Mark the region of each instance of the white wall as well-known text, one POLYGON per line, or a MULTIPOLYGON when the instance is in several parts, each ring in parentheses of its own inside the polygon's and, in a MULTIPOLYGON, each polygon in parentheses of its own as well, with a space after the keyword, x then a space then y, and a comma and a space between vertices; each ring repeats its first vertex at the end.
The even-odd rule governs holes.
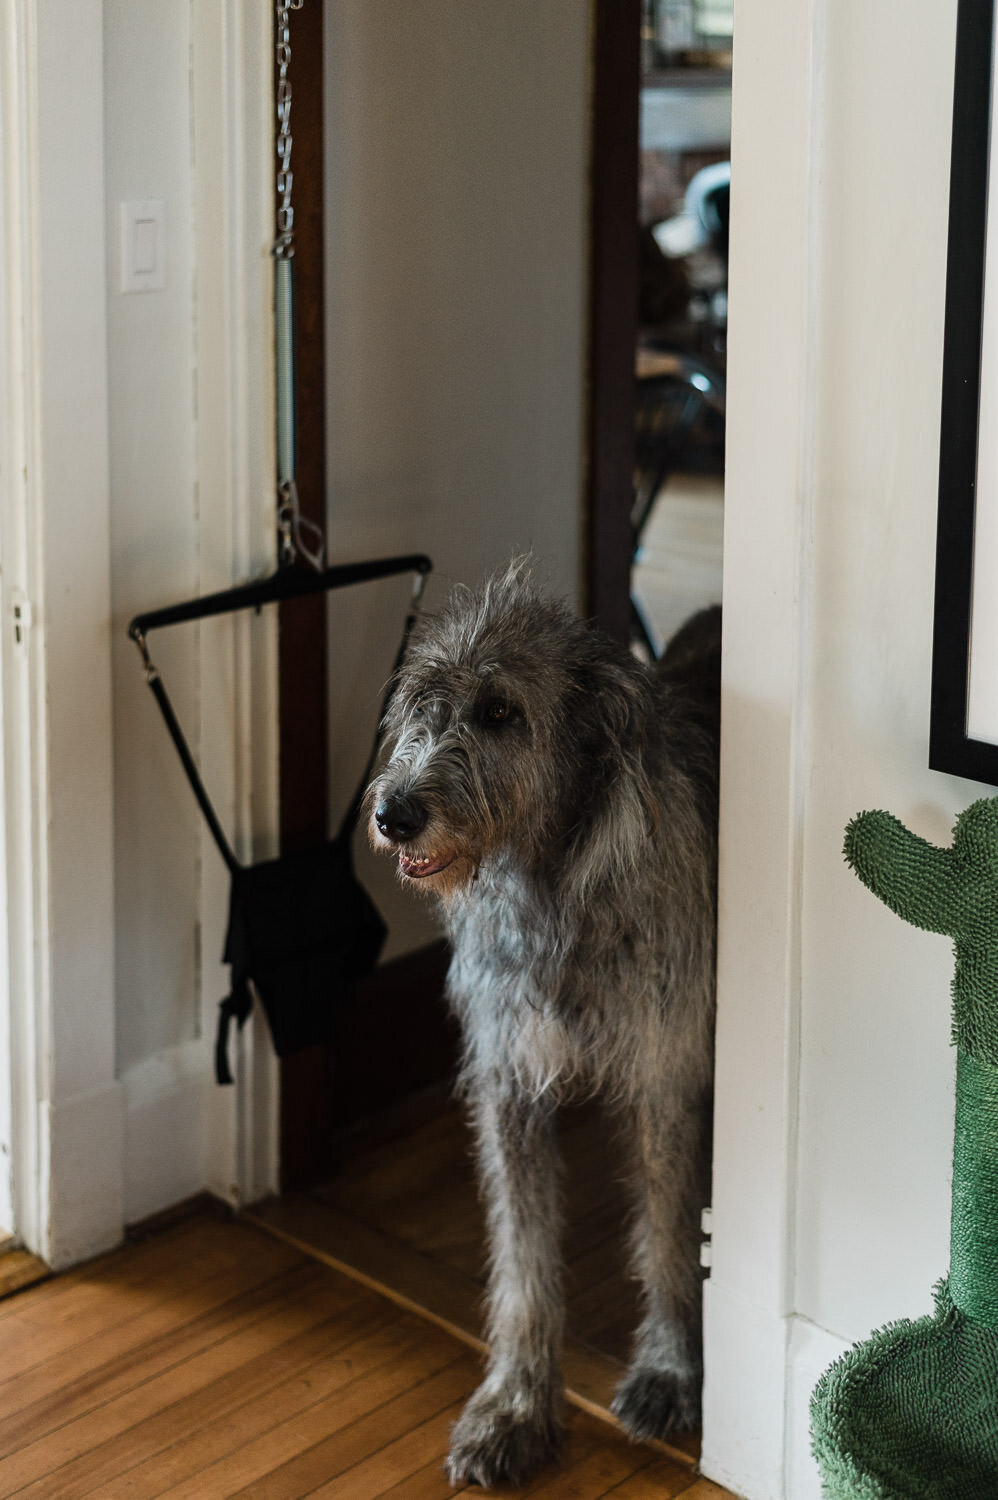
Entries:
MULTIPOLYGON (((578 594, 583 471, 588 5, 578 0, 507 0, 426 0, 420 5, 345 0, 326 9, 326 160, 329 539, 334 561, 426 550, 438 569, 427 596, 438 601, 453 580, 472 582, 519 551, 534 549, 542 575, 571 598, 578 594)), ((340 807, 362 766, 404 610, 406 584, 369 589, 331 602, 331 773, 334 807, 340 807)), ((426 938, 415 902, 396 892, 386 861, 373 868, 362 854, 363 878, 375 889, 392 931, 389 955, 426 938)))
MULTIPOLYGON (((275 1182, 275 1077, 267 1048, 254 1048, 254 1026, 241 1037, 238 1087, 219 1092, 211 1074, 215 1008, 228 979, 220 963, 227 886, 123 632, 130 615, 267 570, 274 553, 268 250, 271 227, 271 7, 234 0, 110 1, 14 0, 3 9, 2 134, 5 198, 0 256, 3 290, 0 648, 6 969, 1 1019, 0 1143, 14 1165, 0 1192, 2 1223, 58 1268, 116 1243, 124 1224, 207 1186, 234 1201, 264 1191, 275 1182), (166 288, 124 297, 117 250, 120 201, 156 198, 166 202, 166 288)), ((224 622, 154 646, 228 828, 244 854, 271 852, 276 792, 274 623, 224 622)))
POLYGON ((731 305, 725 552, 725 674, 718 1106, 713 1271, 709 1287, 705 1471, 751 1497, 819 1495, 807 1443, 807 1398, 815 1377, 836 1352, 890 1319, 927 1312, 933 1283, 947 1270, 954 1055, 949 1046, 951 945, 903 925, 858 884, 840 857, 845 822, 861 808, 886 807, 933 841, 948 844, 954 816, 983 790, 926 769, 955 2, 903 8, 884 0, 816 0, 791 12, 776 0, 739 0, 735 37, 731 305))
POLYGON ((808 785, 804 842, 800 1179, 798 1200, 797 1301, 800 1313, 852 1340, 889 1316, 920 1314, 931 1307, 931 1285, 947 1267, 954 1052, 949 1047, 952 944, 904 925, 866 891, 837 857, 846 820, 863 807, 888 807, 923 836, 947 845, 954 818, 983 789, 926 770, 955 3, 920 8, 919 24, 897 29, 894 7, 849 2, 829 11, 825 73, 824 222, 810 590, 808 785))
MULTIPOLYGON (((252 1140, 252 1081, 267 1059, 244 1048, 238 1090, 219 1090, 213 1081, 212 1048, 217 1007, 229 984, 220 960, 226 920, 227 880, 125 631, 133 615, 243 581, 273 567, 273 451, 269 417, 270 74, 270 6, 226 0, 192 6, 185 0, 105 0, 105 115, 114 707, 117 1065, 124 1101, 124 1214, 130 1221, 209 1186, 230 1199, 250 1195, 273 1182, 273 1167, 237 1161, 240 1139, 252 1140), (161 291, 122 292, 118 241, 121 202, 160 199, 166 206, 166 285, 161 291)), ((244 857, 271 853, 276 814, 273 618, 243 618, 157 631, 148 642, 230 839, 244 857)))
MULTIPOLYGON (((198 1024, 199 814, 148 692, 134 645, 125 636, 133 615, 198 593, 200 540, 195 465, 195 334, 191 154, 190 42, 187 0, 105 0, 106 195, 114 632, 117 957, 117 1058, 122 1072, 157 1051, 194 1038, 198 1024), (166 286, 163 290, 122 294, 118 249, 120 203, 157 198, 166 204, 166 286)), ((175 631, 152 642, 180 719, 196 738, 199 733, 197 659, 190 632, 175 631)))

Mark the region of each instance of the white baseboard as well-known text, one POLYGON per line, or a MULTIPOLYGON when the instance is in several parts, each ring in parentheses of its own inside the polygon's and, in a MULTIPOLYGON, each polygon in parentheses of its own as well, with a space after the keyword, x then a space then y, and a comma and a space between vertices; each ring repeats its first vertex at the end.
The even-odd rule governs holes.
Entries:
POLYGON ((827 1367, 850 1347, 843 1339, 798 1316, 792 1323, 788 1362, 787 1415, 787 1471, 786 1494, 794 1500, 822 1500, 822 1491, 817 1466, 811 1452, 809 1404, 814 1385, 827 1367))
POLYGON ((207 1182, 206 1140, 208 1117, 208 1091, 214 1087, 212 1049, 209 1041, 202 1039, 176 1046, 140 1062, 123 1075, 121 1083, 124 1106, 124 1223, 134 1223, 204 1190, 207 1182))
POLYGON ((787 1377, 787 1319, 722 1287, 714 1278, 709 1278, 704 1287, 705 1367, 701 1469, 706 1476, 748 1500, 787 1500, 784 1485, 785 1427, 783 1394, 787 1377))
POLYGON ((809 1403, 813 1388, 821 1373, 849 1347, 844 1340, 801 1317, 781 1318, 710 1281, 705 1284, 705 1342, 707 1357, 704 1392, 702 1468, 705 1475, 748 1500, 822 1500, 820 1478, 811 1452, 809 1403))
POLYGON ((121 1240, 123 1222, 121 1169, 122 1131, 122 1092, 114 1081, 102 1089, 78 1096, 54 1106, 45 1102, 40 1109, 41 1160, 48 1165, 49 1213, 43 1217, 47 1222, 47 1243, 42 1247, 30 1246, 58 1271, 112 1248, 121 1240))

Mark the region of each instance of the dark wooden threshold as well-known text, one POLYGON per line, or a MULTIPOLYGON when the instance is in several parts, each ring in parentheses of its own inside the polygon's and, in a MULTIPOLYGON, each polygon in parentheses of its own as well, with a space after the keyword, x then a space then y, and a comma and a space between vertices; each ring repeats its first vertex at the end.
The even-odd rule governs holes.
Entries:
POLYGON ((0 1243, 0 1300, 45 1279, 52 1274, 46 1263, 28 1251, 14 1246, 6 1248, 0 1243))
MULTIPOLYGON (((305 1193, 294 1193, 247 1208, 242 1215, 251 1223, 433 1323, 476 1350, 483 1351, 481 1300, 481 1284, 347 1215, 305 1193)), ((620 1430, 609 1405, 624 1368, 620 1362, 579 1340, 567 1338, 563 1360, 567 1399, 573 1406, 620 1430)), ((697 1465, 699 1436, 683 1434, 674 1442, 648 1444, 693 1469, 697 1465)))

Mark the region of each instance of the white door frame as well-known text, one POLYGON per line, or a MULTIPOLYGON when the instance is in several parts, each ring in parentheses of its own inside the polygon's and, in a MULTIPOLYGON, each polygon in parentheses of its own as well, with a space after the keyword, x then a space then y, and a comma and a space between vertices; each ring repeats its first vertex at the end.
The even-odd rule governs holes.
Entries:
POLYGON ((793 1369, 825 1364, 831 1352, 802 1348, 794 1313, 794 1242, 800 993, 801 880, 806 757, 810 499, 813 491, 813 391, 821 265, 822 66, 825 0, 787 7, 781 0, 737 0, 734 43, 729 345, 725 491, 723 717, 716 1112, 712 1267, 705 1294, 704 1472, 752 1500, 783 1500, 801 1427, 793 1369))
MULTIPOLYGON (((274 235, 274 147, 272 117, 273 4, 268 0, 194 0, 191 8, 195 134, 195 261, 198 286, 197 342, 198 402, 196 465, 201 507, 201 587, 207 593, 273 570, 276 563, 276 459, 274 425, 272 261, 268 251, 274 235)), ((278 615, 273 608, 257 620, 247 613, 233 618, 218 648, 201 650, 201 752, 203 774, 235 835, 236 855, 245 860, 275 856, 279 838, 278 615), (235 711, 226 703, 227 691, 235 694, 235 711)), ((207 1187, 236 1206, 277 1190, 279 1160, 279 1070, 259 1012, 231 1046, 238 1055, 235 1089, 218 1089, 210 1075, 217 1001, 226 991, 228 976, 219 959, 227 914, 228 882, 207 827, 202 824, 202 929, 217 936, 216 951, 202 956, 203 1064, 209 1069, 206 1154, 207 1187)))
POLYGON ((0 1173, 0 1233, 31 1225, 38 1216, 37 1194, 18 1203, 17 1192, 33 1175, 22 1168, 37 1157, 33 1078, 35 1004, 25 1002, 35 991, 33 964, 34 891, 31 877, 35 798, 30 775, 34 696, 31 691, 32 635, 22 627, 29 617, 28 601, 37 591, 28 585, 30 503, 28 489, 31 413, 28 361, 31 310, 28 235, 29 214, 25 129, 26 39, 15 7, 4 6, 0 58, 0 176, 5 188, 0 200, 0 541, 0 848, 0 1034, 6 1042, 0 1054, 0 1141, 3 1169, 0 1173), (15 1141, 22 1156, 15 1161, 15 1141))
MULTIPOLYGON (((110 560, 102 0, 3 0, 0 84, 5 205, 0 223, 0 402, 2 532, 0 536, 0 677, 3 849, 0 997, 0 1051, 10 1066, 0 1086, 0 1144, 10 1151, 10 1170, 0 1178, 0 1223, 57 1269, 108 1248, 121 1237, 128 1105, 115 1065, 110 560)), ((266 0, 197 0, 190 10, 196 41, 192 82, 202 119, 199 192, 211 194, 201 305, 218 311, 199 326, 198 357, 203 379, 197 477, 220 497, 217 526, 204 553, 218 562, 218 588, 273 556, 272 398, 265 356, 270 318, 266 253, 257 230, 269 209, 271 8, 266 0)), ((276 820, 276 735, 249 733, 251 718, 271 725, 276 694, 275 636, 234 621, 223 662, 203 663, 206 684, 222 668, 237 701, 238 745, 232 746, 231 719, 204 725, 202 752, 225 761, 236 837, 248 853, 250 826, 268 835, 276 820)), ((221 1095, 206 1072, 206 1185, 237 1201, 265 1192, 276 1181, 276 1070, 247 1027, 240 1087, 221 1095)), ((206 883, 206 905, 225 899, 206 883)))
POLYGON ((8 196, 2 256, 5 294, 5 425, 11 463, 5 477, 3 612, 4 716, 14 1228, 30 1248, 57 1267, 102 1249, 120 1235, 121 1109, 114 1069, 113 939, 106 348, 104 309, 102 23, 100 0, 6 0, 3 59, 5 186, 8 196), (30 624, 17 632, 11 615, 16 602, 30 624))

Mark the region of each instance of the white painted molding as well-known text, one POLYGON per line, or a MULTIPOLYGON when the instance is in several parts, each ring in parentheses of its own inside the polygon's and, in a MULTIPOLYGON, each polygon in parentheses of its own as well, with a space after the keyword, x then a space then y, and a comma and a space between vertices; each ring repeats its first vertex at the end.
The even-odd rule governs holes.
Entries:
MULTIPOLYGON (((215 0, 192 8, 198 403, 196 459, 201 506, 201 591, 208 592, 271 571, 275 564, 276 506, 273 418, 271 259, 273 171, 272 120, 272 7, 263 3, 248 8, 241 0, 215 0)), ((201 768, 242 859, 261 858, 276 854, 278 826, 277 611, 260 615, 233 617, 225 629, 202 632, 200 660, 201 768)), ((220 1089, 208 1082, 206 1180, 212 1190, 233 1203, 250 1201, 276 1189, 278 1153, 278 1071, 259 1012, 232 1044, 236 1087, 220 1089)), ((213 1037, 219 999, 227 992, 228 974, 219 961, 227 914, 228 882, 207 829, 202 829, 202 1029, 213 1037)))
POLYGON ((797 1317, 792 1322, 789 1349, 789 1368, 787 1422, 786 1494, 794 1500, 823 1500, 820 1476, 811 1451, 810 1430, 810 1398, 817 1380, 833 1361, 838 1359, 851 1347, 847 1342, 803 1318, 797 1317))
POLYGON ((807 677, 813 408, 806 395, 815 360, 820 250, 823 0, 788 9, 777 0, 748 0, 739 14, 732 119, 732 211, 726 472, 717 1054, 712 1271, 706 1295, 703 1470, 751 1500, 784 1500, 787 1346, 793 1307, 803 816, 806 770, 807 677))
POLYGON ((35 714, 40 659, 33 631, 14 631, 14 599, 27 606, 39 596, 28 532, 34 496, 28 480, 33 477, 32 339, 34 327, 30 183, 27 13, 21 5, 3 9, 0 51, 0 89, 3 192, 0 196, 0 461, 0 787, 0 897, 0 1138, 5 1166, 0 1183, 0 1230, 19 1233, 34 1245, 43 1242, 43 1218, 38 1191, 40 1157, 34 1040, 38 1007, 34 928, 38 916, 33 870, 37 812, 32 774, 32 746, 42 738, 35 714))
POLYGON ((9 955, 14 1230, 30 1248, 57 1267, 114 1243, 121 1232, 120 1103, 114 1077, 114 1027, 107 409, 103 196, 103 21, 101 0, 15 0, 3 10, 4 181, 9 203, 2 250, 7 332, 16 328, 10 298, 25 320, 5 354, 5 417, 12 471, 3 496, 3 663, 9 955), (12 639, 7 616, 16 589, 31 627, 12 639))
POLYGON ((783 1393, 787 1376, 788 1322, 774 1315, 770 1306, 719 1286, 711 1274, 704 1287, 705 1349, 705 1373, 703 1397, 703 1440, 700 1465, 704 1474, 750 1500, 784 1500, 783 1393))
POLYGON ((113 1081, 102 1089, 68 1099, 42 1103, 39 1134, 44 1156, 51 1164, 47 1209, 48 1227, 44 1256, 53 1270, 61 1270, 114 1247, 120 1240, 124 1220, 121 1173, 123 1138, 121 1088, 113 1081))
POLYGON ((124 1214, 126 1223, 134 1223, 202 1191, 206 1183, 207 1131, 208 1123, 207 1088, 211 1086, 213 1063, 211 1043, 205 1038, 150 1057, 123 1073, 121 1082, 125 1119, 124 1174, 124 1214))
MULTIPOLYGON (((3 9, 2 136, 5 201, 0 258, 3 281, 2 429, 4 440, 0 638, 7 943, 0 1051, 10 1065, 0 1089, 0 1139, 12 1152, 13 1172, 0 1188, 0 1212, 30 1248, 60 1268, 117 1242, 123 1223, 207 1185, 236 1202, 270 1191, 277 1179, 277 1076, 268 1045, 255 1048, 251 1027, 239 1043, 241 1078, 236 1090, 217 1089, 210 1062, 217 1002, 228 979, 217 960, 225 930, 225 872, 205 874, 202 913, 206 955, 200 1040, 171 1057, 148 1060, 116 1082, 110 676, 109 497, 104 166, 104 10, 101 0, 14 0, 3 9), (31 623, 17 642, 8 626, 14 589, 31 623)), ((204 527, 200 586, 217 588, 272 567, 274 524, 269 276, 271 8, 218 0, 192 8, 198 251, 198 472, 204 527)), ((258 855, 272 852, 276 825, 276 621, 240 621, 217 633, 201 661, 201 747, 208 777, 246 854, 255 829, 258 855)))

